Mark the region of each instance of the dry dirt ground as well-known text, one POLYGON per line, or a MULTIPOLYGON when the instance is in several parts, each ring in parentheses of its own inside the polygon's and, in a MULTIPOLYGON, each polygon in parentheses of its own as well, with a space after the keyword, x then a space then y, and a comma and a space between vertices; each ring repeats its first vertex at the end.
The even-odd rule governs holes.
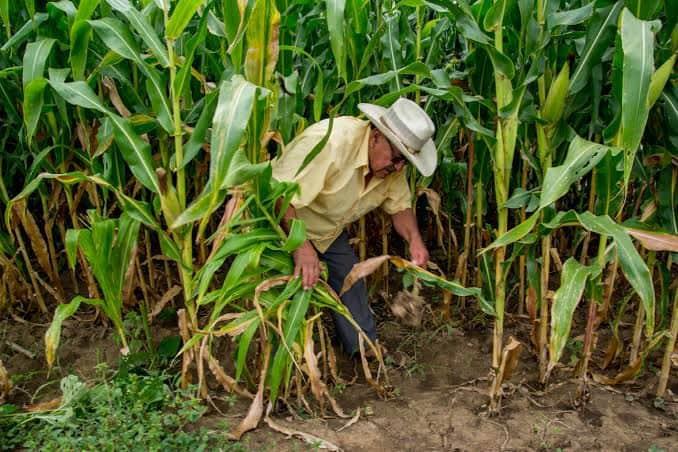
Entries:
MULTIPOLYGON (((487 416, 487 374, 490 344, 487 332, 466 332, 448 325, 415 330, 388 321, 380 323, 380 336, 395 358, 389 364, 391 381, 395 388, 395 398, 381 401, 369 386, 360 380, 348 386, 333 388, 333 393, 346 413, 354 413, 360 408, 361 416, 357 422, 339 431, 348 421, 336 418, 294 418, 283 414, 275 415, 276 422, 289 428, 309 433, 328 441, 346 451, 447 451, 542 450, 669 451, 678 449, 678 377, 674 375, 670 385, 671 391, 663 406, 655 406, 651 392, 656 382, 655 368, 646 370, 641 380, 629 385, 607 387, 592 383, 590 402, 576 410, 572 404, 577 383, 569 380, 570 370, 560 369, 553 379, 554 383, 544 391, 535 380, 536 361, 528 350, 524 351, 518 368, 506 388, 507 393, 501 414, 492 418, 487 416)), ((15 320, 0 321, 0 358, 18 381, 12 396, 23 403, 37 393, 36 401, 50 397, 56 389, 59 374, 75 373, 87 378, 99 362, 115 363, 117 354, 111 338, 95 322, 67 320, 59 354, 61 366, 49 379, 45 373, 41 339, 47 325, 25 324, 19 326, 15 320), (16 345, 35 355, 32 359, 24 353, 16 351, 16 345)), ((242 439, 249 450, 291 451, 315 450, 317 446, 284 436, 263 425, 242 439)), ((234 426, 245 414, 247 407, 244 403, 237 403, 225 413, 229 423, 234 426)), ((225 419, 212 411, 201 423, 215 430, 225 419)), ((351 362, 345 359, 342 366, 343 378, 351 379, 353 371, 351 362)))

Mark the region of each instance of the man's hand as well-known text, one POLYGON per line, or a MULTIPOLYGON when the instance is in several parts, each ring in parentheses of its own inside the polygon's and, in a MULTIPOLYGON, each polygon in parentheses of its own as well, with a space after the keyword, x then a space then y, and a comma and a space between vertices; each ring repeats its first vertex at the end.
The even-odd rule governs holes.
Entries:
POLYGON ((295 264, 294 277, 302 276, 302 284, 304 289, 310 289, 317 283, 320 273, 320 262, 316 251, 308 240, 292 254, 295 264))
POLYGON ((429 259, 429 253, 425 245, 422 240, 414 240, 410 245, 410 253, 412 261, 414 264, 425 268, 427 263, 429 259))

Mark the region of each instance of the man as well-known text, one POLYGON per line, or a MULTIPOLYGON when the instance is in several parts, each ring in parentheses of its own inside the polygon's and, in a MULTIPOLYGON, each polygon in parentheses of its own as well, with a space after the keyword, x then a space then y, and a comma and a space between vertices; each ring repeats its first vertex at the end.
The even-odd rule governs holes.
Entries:
MULTIPOLYGON (((298 182, 301 193, 294 198, 285 216, 286 223, 297 217, 305 222, 308 240, 294 252, 295 276, 301 276, 304 288, 309 289, 317 282, 320 272, 320 259, 327 263, 329 274, 329 284, 337 293, 341 288, 345 277, 358 260, 349 243, 344 227, 379 206, 391 216, 395 230, 407 241, 412 261, 418 265, 426 265, 429 254, 420 234, 411 205, 412 196, 407 183, 405 167, 407 162, 412 163, 423 176, 432 175, 437 163, 437 154, 432 138, 435 128, 429 116, 416 103, 401 97, 388 109, 372 104, 359 104, 358 108, 367 116, 367 121, 351 117, 335 117, 330 137, 322 150, 297 176, 297 172, 308 154, 326 134, 330 121, 325 120, 308 127, 287 146, 281 156, 273 162, 273 175, 277 180, 298 182)), ((368 304, 366 285, 362 280, 340 298, 370 339, 376 340, 376 325, 368 304)), ((342 316, 334 315, 338 336, 346 352, 352 355, 358 351, 358 337, 352 326, 342 316)))

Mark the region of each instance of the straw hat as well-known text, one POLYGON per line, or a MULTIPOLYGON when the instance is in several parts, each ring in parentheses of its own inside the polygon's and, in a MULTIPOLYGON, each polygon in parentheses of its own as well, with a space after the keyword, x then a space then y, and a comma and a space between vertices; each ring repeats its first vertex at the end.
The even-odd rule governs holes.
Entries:
POLYGON ((430 176, 435 170, 437 163, 437 154, 436 147, 432 139, 435 131, 435 125, 426 112, 413 101, 401 97, 388 108, 366 103, 358 103, 358 108, 364 113, 374 126, 378 128, 387 138, 402 154, 408 161, 412 163, 423 176, 430 176))

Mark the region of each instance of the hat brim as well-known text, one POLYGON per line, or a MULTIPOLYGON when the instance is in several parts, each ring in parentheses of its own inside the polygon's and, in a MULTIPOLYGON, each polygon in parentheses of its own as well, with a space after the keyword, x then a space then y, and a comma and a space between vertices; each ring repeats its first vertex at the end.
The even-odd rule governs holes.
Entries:
POLYGON ((380 119, 388 109, 377 105, 366 103, 360 103, 358 106, 359 110, 364 113, 371 123, 381 131, 391 143, 397 147, 399 151, 408 161, 412 163, 423 176, 427 177, 432 175, 437 165, 437 152, 435 144, 432 139, 428 140, 417 153, 411 152, 407 146, 405 146, 399 137, 381 122, 380 119))

